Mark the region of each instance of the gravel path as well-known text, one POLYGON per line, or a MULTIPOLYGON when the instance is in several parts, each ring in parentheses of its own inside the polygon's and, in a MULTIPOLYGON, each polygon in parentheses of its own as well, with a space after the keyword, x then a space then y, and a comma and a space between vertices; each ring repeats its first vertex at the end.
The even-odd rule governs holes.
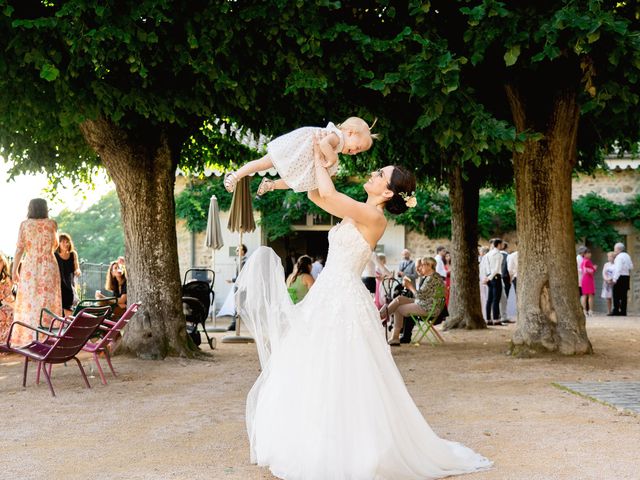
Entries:
MULTIPOLYGON (((117 356, 113 362, 120 374, 118 378, 108 377, 109 385, 102 386, 97 375, 90 379, 93 389, 85 389, 75 365, 54 367, 54 384, 58 397, 52 398, 45 383, 34 385, 35 371, 32 367, 26 389, 21 388, 22 362, 13 356, 0 356, 0 401, 1 409, 0 468, 3 478, 44 479, 274 479, 267 470, 250 465, 244 421, 244 399, 259 371, 254 345, 219 344, 211 361, 169 359, 159 363, 117 356)), ((554 386, 556 382, 640 381, 640 318, 589 317, 587 328, 596 353, 588 357, 514 359, 504 355, 513 325, 474 332, 445 332, 445 346, 405 346, 392 350, 412 396, 435 431, 445 438, 461 441, 496 462, 491 471, 460 477, 468 480, 501 479, 509 480, 640 479, 640 416, 603 405, 554 386)), ((90 368, 89 358, 84 357, 85 368, 90 368)))

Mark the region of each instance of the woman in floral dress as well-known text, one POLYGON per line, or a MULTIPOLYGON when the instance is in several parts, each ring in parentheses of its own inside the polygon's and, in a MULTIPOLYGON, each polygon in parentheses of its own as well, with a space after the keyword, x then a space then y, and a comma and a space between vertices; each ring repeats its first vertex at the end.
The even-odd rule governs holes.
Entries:
POLYGON ((0 344, 6 344, 7 338, 11 324, 13 320, 13 307, 14 299, 12 291, 13 283, 10 276, 10 267, 6 257, 0 253, 0 344))
MULTIPOLYGON (((62 308, 59 267, 53 253, 58 246, 56 221, 48 218, 48 207, 45 199, 32 199, 29 204, 27 219, 21 223, 13 266, 13 280, 19 285, 14 310, 14 320, 37 326, 40 318, 41 309, 46 308, 57 314, 62 314, 62 308)), ((29 343, 33 338, 33 331, 15 326, 11 341, 12 345, 19 345, 29 343)), ((43 318, 43 326, 48 326, 52 319, 45 314, 43 318)))

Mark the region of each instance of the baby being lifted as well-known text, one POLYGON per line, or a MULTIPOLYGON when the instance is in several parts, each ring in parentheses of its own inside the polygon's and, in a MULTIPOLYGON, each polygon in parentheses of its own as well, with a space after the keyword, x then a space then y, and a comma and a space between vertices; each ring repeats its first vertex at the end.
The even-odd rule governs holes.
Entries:
POLYGON ((228 173, 224 179, 224 185, 228 192, 233 192, 238 181, 245 176, 274 167, 281 178, 275 181, 265 177, 260 184, 257 192, 258 196, 275 189, 292 189, 297 192, 311 191, 318 187, 315 174, 313 155, 313 143, 317 137, 322 137, 319 141, 319 147, 326 161, 325 166, 333 177, 338 170, 338 154, 355 155, 371 148, 375 134, 371 134, 369 125, 359 117, 350 117, 337 126, 330 122, 326 128, 312 127, 303 127, 276 138, 267 145, 268 154, 259 159, 248 162, 237 171, 228 173))

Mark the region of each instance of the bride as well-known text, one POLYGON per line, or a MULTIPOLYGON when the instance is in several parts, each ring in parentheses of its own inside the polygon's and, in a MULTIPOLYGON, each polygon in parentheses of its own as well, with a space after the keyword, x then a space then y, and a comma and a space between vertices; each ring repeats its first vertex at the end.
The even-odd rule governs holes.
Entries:
POLYGON ((236 299, 240 315, 256 339, 262 371, 248 396, 246 414, 252 462, 268 467, 275 476, 288 480, 427 480, 486 469, 493 465, 490 461, 461 444, 439 438, 425 420, 410 396, 390 352, 371 296, 360 280, 360 273, 385 230, 387 222, 382 209, 396 215, 407 210, 407 204, 414 205, 415 177, 400 166, 387 166, 372 173, 364 188, 368 195, 366 202, 358 202, 336 191, 316 145, 315 168, 319 189, 309 192, 309 198, 322 209, 344 220, 329 231, 329 252, 325 268, 301 303, 293 305, 287 292, 281 261, 269 247, 261 247, 251 256, 237 281, 236 299))

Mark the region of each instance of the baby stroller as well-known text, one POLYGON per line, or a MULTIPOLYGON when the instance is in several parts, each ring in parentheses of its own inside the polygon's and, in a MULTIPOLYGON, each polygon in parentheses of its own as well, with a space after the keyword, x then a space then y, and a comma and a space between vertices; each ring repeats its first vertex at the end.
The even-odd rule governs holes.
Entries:
POLYGON ((182 296, 183 310, 186 320, 186 327, 187 333, 198 347, 201 343, 201 336, 197 325, 201 325, 201 331, 205 334, 208 343, 211 349, 215 348, 215 338, 210 338, 205 327, 205 322, 208 316, 209 310, 215 298, 213 287, 215 279, 215 271, 203 268, 194 268, 188 270, 185 274, 182 289, 182 296))

